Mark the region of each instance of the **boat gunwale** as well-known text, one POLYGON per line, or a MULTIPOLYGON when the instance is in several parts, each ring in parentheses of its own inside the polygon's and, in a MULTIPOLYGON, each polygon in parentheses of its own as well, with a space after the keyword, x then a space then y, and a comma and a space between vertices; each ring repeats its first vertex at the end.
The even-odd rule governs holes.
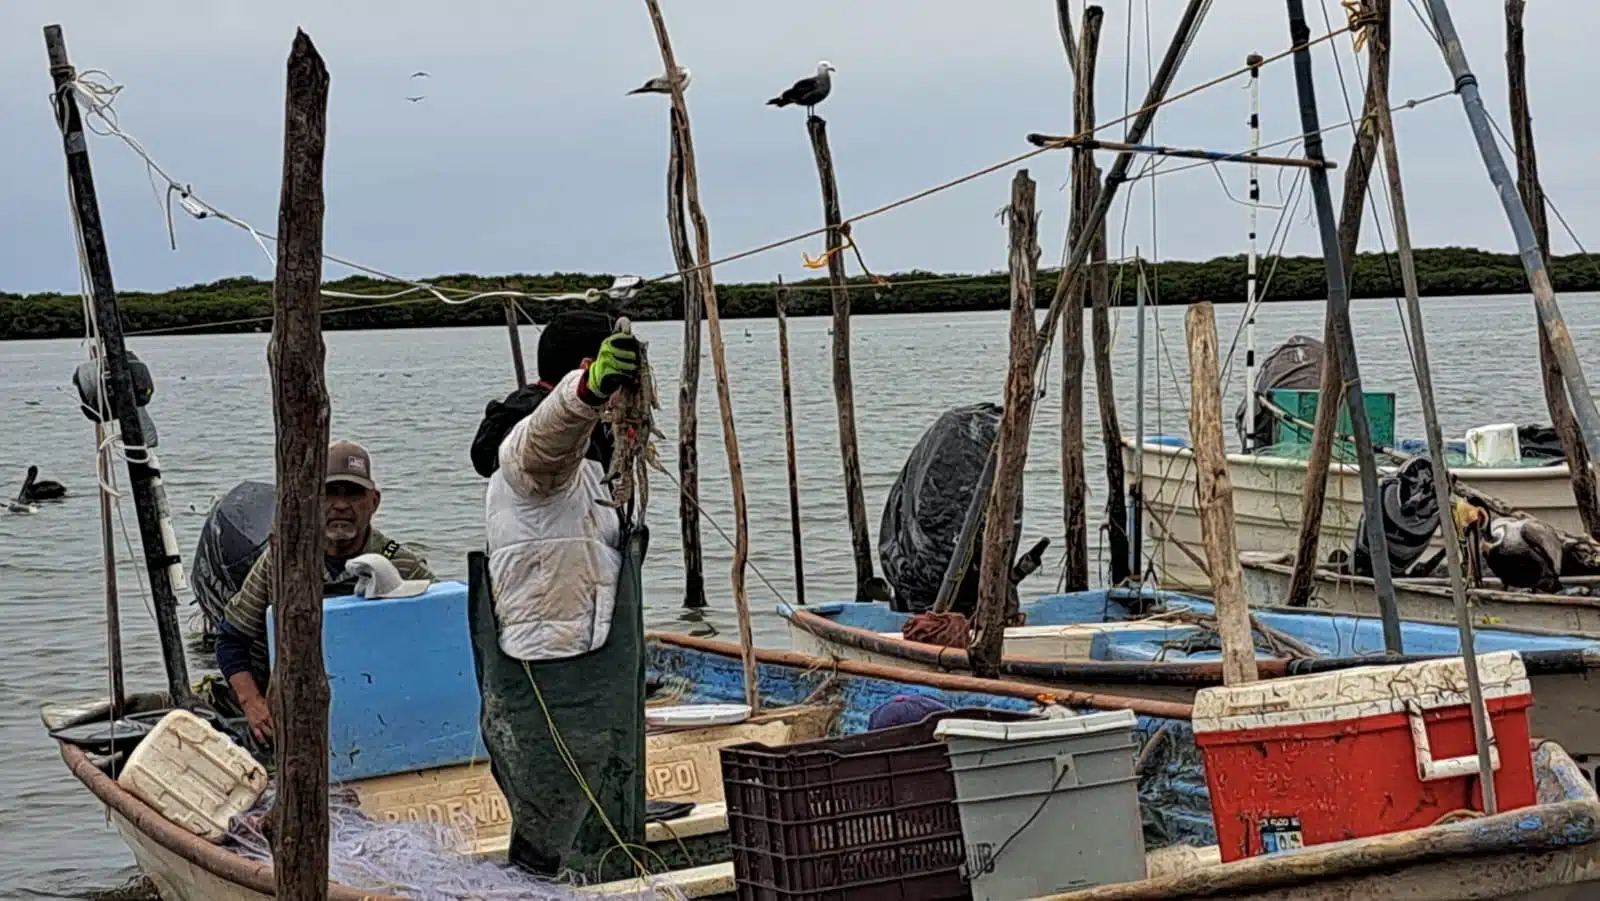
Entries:
MULTIPOLYGON (((1548 606, 1562 608, 1600 608, 1600 598, 1543 593, 1522 593, 1506 590, 1479 588, 1467 588, 1468 598, 1529 606, 1548 606)), ((1284 555, 1261 552, 1246 552, 1241 554, 1241 565, 1246 568, 1267 571, 1281 576, 1293 574, 1293 567, 1283 562, 1284 555)), ((1333 573, 1319 567, 1314 572, 1314 578, 1321 583, 1375 590, 1375 581, 1369 577, 1333 573)), ((1421 582, 1401 577, 1394 579, 1395 586, 1414 593, 1427 595, 1453 601, 1453 593, 1450 586, 1421 582)), ((1495 630, 1547 635, 1571 635, 1575 633, 1496 623, 1495 630)))
MULTIPOLYGON (((1538 466, 1508 467, 1451 467, 1451 473, 1470 483, 1481 480, 1526 481, 1568 478, 1568 465, 1564 461, 1557 464, 1538 466)), ((1307 462, 1298 458, 1230 452, 1226 456, 1228 463, 1250 466, 1263 469, 1289 469, 1306 470, 1307 462)), ((1141 446, 1144 453, 1173 458, 1193 459, 1193 448, 1146 442, 1141 446)), ((1353 477, 1359 475, 1358 464, 1330 461, 1328 472, 1353 477)), ((1140 450, 1134 438, 1123 438, 1124 449, 1131 451, 1140 450)), ((1380 473, 1393 471, 1398 468, 1392 464, 1379 464, 1380 473)), ((1155 474, 1165 482, 1165 474, 1155 474)), ((1153 474, 1146 472, 1146 478, 1153 474)))

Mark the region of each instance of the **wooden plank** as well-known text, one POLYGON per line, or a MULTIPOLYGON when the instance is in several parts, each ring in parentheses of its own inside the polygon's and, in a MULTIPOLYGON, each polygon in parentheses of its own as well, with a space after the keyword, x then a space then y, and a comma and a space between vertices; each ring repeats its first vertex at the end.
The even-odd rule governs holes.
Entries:
POLYGON ((329 409, 321 328, 321 293, 324 201, 323 180, 329 77, 319 53, 304 31, 297 31, 287 65, 286 107, 274 298, 274 325, 268 347, 276 438, 276 503, 273 525, 273 583, 277 653, 271 688, 277 763, 273 857, 284 864, 274 868, 276 897, 287 901, 327 899, 329 855, 328 788, 329 760, 328 710, 330 695, 323 650, 324 515, 323 500, 329 438, 329 409))
POLYGON ((1197 478, 1196 498, 1211 577, 1220 637, 1223 644, 1223 677, 1227 686, 1257 681, 1254 646, 1234 524, 1233 492, 1228 471, 1223 435, 1217 338, 1213 308, 1209 302, 1192 305, 1185 314, 1191 382, 1190 431, 1194 447, 1197 478))

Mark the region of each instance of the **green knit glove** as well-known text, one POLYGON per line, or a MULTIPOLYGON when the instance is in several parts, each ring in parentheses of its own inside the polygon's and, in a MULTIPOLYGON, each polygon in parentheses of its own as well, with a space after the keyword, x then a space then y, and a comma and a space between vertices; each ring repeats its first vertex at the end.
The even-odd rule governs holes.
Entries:
POLYGON ((630 334, 618 333, 611 336, 604 341, 595 359, 590 363, 587 373, 587 386, 590 393, 602 399, 609 398, 617 389, 633 385, 637 378, 639 345, 637 339, 630 334))

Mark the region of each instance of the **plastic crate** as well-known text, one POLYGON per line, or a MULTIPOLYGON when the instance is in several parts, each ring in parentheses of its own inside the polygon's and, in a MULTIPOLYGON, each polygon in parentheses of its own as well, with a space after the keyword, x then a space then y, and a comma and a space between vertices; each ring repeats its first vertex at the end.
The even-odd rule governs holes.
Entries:
POLYGON ((755 742, 721 749, 721 763, 739 901, 964 901, 972 896, 963 875, 964 844, 950 763, 943 743, 932 737, 937 722, 947 718, 1015 721, 1035 718, 1031 714, 982 708, 934 712, 918 724, 773 748, 755 742))

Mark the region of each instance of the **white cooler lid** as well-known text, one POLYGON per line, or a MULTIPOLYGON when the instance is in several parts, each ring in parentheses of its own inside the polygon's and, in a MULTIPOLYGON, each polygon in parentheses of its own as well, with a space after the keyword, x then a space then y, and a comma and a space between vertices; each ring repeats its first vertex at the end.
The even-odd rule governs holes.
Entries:
MULTIPOLYGON (((1403 664, 1362 667, 1311 675, 1273 679, 1238 686, 1206 688, 1195 694, 1193 724, 1195 733, 1231 731, 1349 720, 1405 711, 1410 700, 1425 710, 1469 704, 1464 657, 1454 657, 1403 664)), ((1531 688, 1520 652, 1503 651, 1477 655, 1481 685, 1485 699, 1530 694, 1531 688)))
POLYGON ((1137 722, 1137 716, 1130 710, 1118 710, 1091 713, 1062 718, 1003 722, 946 718, 937 723, 934 734, 936 738, 959 737, 1005 742, 1070 737, 1133 728, 1137 722))

